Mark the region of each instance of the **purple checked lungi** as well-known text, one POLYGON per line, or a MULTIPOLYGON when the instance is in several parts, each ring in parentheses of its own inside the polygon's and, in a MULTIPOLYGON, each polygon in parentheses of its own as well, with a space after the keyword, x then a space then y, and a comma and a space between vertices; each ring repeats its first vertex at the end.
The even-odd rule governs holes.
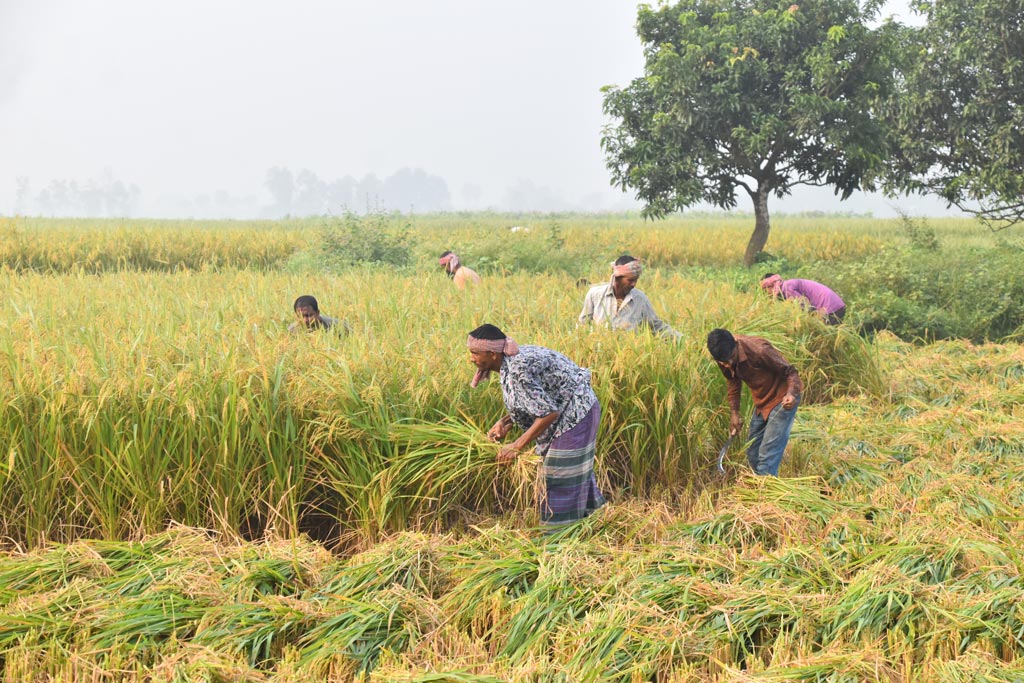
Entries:
POLYGON ((594 473, 595 448, 601 410, 600 404, 596 401, 583 420, 574 427, 553 440, 544 456, 541 471, 545 479, 546 495, 540 506, 541 520, 547 531, 553 531, 564 525, 584 518, 606 503, 598 488, 594 473))

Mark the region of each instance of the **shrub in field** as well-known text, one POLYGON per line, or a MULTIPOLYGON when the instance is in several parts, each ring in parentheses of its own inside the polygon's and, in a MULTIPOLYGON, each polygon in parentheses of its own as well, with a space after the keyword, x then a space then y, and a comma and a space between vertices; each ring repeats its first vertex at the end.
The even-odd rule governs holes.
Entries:
POLYGON ((916 249, 924 251, 938 251, 940 248, 940 242, 933 229, 921 218, 915 218, 897 208, 897 214, 899 215, 901 227, 907 238, 910 245, 916 249))
POLYGON ((361 265, 377 265, 403 267, 410 263, 413 240, 410 223, 398 213, 392 213, 379 210, 362 215, 347 210, 341 217, 326 218, 316 238, 316 251, 320 258, 320 265, 332 269, 337 269, 361 265))
POLYGON ((459 246, 455 249, 465 263, 479 272, 492 274, 577 272, 580 263, 594 256, 593 249, 578 245, 569 245, 563 228, 556 222, 534 226, 530 231, 512 231, 505 227, 496 228, 490 231, 474 231, 473 237, 467 238, 460 235, 424 237, 435 245, 425 258, 434 263, 441 250, 436 245, 447 245, 454 240, 459 246))
POLYGON ((820 267, 804 267, 800 273, 825 282, 842 295, 847 304, 847 321, 869 332, 886 329, 905 339, 929 340, 961 337, 976 341, 997 340, 1020 334, 1024 324, 1024 250, 1007 245, 1001 249, 960 248, 954 249, 888 248, 863 262, 832 265, 826 271, 820 267))

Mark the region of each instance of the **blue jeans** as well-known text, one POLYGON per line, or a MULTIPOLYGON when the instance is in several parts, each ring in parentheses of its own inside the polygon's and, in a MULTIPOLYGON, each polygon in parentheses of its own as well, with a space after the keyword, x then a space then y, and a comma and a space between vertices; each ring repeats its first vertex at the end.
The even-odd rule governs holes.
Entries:
POLYGON ((790 409, 784 409, 780 403, 771 410, 766 421, 756 409, 750 425, 749 434, 750 444, 747 450, 748 462, 756 474, 777 476, 782 457, 789 438, 799 402, 790 409))

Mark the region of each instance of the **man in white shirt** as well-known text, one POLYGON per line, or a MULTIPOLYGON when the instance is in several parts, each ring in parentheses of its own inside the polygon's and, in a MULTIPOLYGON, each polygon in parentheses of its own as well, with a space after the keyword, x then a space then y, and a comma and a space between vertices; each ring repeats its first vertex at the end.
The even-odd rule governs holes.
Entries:
POLYGON ((613 329, 634 330, 645 326, 658 335, 679 339, 682 335, 658 317, 649 300, 636 286, 642 267, 638 259, 629 255, 622 255, 612 264, 613 272, 610 282, 592 287, 586 295, 583 307, 578 319, 580 325, 590 322, 611 326, 613 329))

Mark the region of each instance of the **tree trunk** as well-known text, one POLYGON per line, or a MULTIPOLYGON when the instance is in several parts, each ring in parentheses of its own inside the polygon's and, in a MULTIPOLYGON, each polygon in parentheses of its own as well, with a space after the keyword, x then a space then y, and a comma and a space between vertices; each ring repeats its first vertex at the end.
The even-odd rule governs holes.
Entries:
POLYGON ((744 257, 744 266, 751 267, 755 262, 757 257, 761 252, 767 242, 770 230, 770 225, 768 207, 768 189, 759 186, 756 193, 751 195, 754 203, 755 221, 755 227, 747 246, 744 257))

